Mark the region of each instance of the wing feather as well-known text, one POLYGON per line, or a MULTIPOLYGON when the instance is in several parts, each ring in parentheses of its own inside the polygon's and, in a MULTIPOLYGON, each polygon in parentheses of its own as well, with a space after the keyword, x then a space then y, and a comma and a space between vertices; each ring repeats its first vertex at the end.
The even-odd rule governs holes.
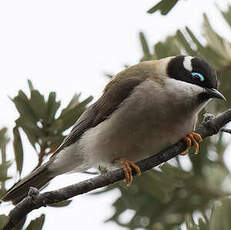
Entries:
POLYGON ((122 72, 116 77, 117 79, 113 79, 105 88, 103 95, 80 116, 70 133, 64 140, 62 144, 58 147, 54 154, 55 156, 59 152, 64 148, 76 142, 86 130, 96 126, 102 122, 110 116, 119 106, 132 92, 136 86, 137 86, 147 78, 144 72, 137 72, 137 68, 133 66, 134 71, 129 72, 135 74, 132 76, 142 75, 142 77, 135 78, 131 76, 126 74, 126 70, 122 72))

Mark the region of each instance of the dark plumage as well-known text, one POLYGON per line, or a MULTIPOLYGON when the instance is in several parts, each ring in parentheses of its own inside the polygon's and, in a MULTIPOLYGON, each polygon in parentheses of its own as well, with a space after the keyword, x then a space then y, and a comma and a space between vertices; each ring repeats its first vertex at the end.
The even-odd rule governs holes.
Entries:
POLYGON ((169 63, 167 70, 169 76, 177 80, 179 80, 198 85, 205 88, 212 88, 217 89, 217 78, 215 70, 211 67, 209 63, 202 59, 195 57, 192 58, 191 62, 192 66, 192 70, 190 71, 187 69, 181 67, 183 67, 183 63, 186 56, 177 56, 176 58, 172 59, 169 63), (200 79, 196 78, 194 78, 191 74, 192 72, 196 72, 201 74, 203 75, 205 79, 204 81, 200 81, 200 79))

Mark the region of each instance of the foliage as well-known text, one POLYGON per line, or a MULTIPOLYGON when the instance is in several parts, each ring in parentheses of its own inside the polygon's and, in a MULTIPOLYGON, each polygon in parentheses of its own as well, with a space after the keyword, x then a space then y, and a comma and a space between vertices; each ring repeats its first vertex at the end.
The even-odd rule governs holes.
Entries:
MULTIPOLYGON (((191 154, 187 157, 191 166, 186 170, 181 166, 184 166, 183 157, 178 157, 176 161, 171 164, 165 164, 156 169, 154 169, 135 179, 135 182, 128 190, 124 185, 107 187, 103 192, 116 188, 119 188, 121 195, 113 204, 115 211, 111 218, 107 221, 113 221, 122 226, 131 229, 166 230, 164 229, 172 230, 181 229, 181 224, 185 223, 187 230, 229 229, 231 229, 231 224, 229 216, 231 209, 230 203, 231 199, 227 196, 231 193, 224 190, 224 183, 230 186, 231 174, 224 162, 224 152, 227 145, 222 134, 220 136, 203 142, 200 149, 200 154, 195 156, 191 154), (128 210, 133 210, 135 214, 126 224, 121 220, 121 216, 128 210)), ((206 42, 202 44, 193 32, 187 27, 182 31, 178 30, 175 35, 167 37, 165 41, 159 42, 153 46, 152 52, 143 33, 140 33, 140 39, 143 50, 143 54, 142 61, 157 59, 167 56, 186 54, 203 58, 209 61, 217 71, 220 82, 220 89, 227 99, 227 103, 223 104, 214 102, 207 107, 210 112, 215 113, 230 107, 231 95, 230 86, 231 58, 231 43, 223 38, 213 30, 206 15, 204 15, 203 32, 206 42)), ((226 20, 231 13, 231 6, 227 12, 222 12, 226 20)))
MULTIPOLYGON (((0 150, 1 156, 0 173, 0 181, 1 183, 0 196, 5 193, 6 190, 5 185, 5 181, 9 179, 10 179, 7 175, 8 168, 10 167, 10 162, 6 160, 6 147, 9 141, 9 139, 6 135, 7 130, 6 128, 2 128, 1 130, 0 128, 0 150)), ((2 220, 5 217, 1 217, 2 220)))
POLYGON ((20 128, 26 135, 29 141, 37 153, 39 157, 38 167, 42 162, 44 157, 55 150, 60 144, 64 138, 63 132, 71 127, 85 109, 87 104, 92 100, 92 97, 89 97, 83 101, 79 102, 80 95, 74 95, 67 107, 62 110, 59 116, 57 114, 61 105, 60 101, 56 101, 56 93, 52 91, 49 95, 46 101, 44 97, 38 90, 35 90, 30 80, 29 82, 28 80, 30 92, 30 99, 23 91, 19 91, 17 96, 12 99, 18 111, 20 116, 16 121, 16 125, 13 131, 14 137, 14 143, 15 157, 17 165, 17 169, 20 174, 22 170, 23 156, 23 147, 20 132, 20 128))
POLYGON ((27 230, 38 230, 42 229, 42 227, 44 223, 45 219, 45 215, 43 213, 41 216, 31 221, 30 223, 26 229, 27 230))
MULTIPOLYGON (((38 163, 36 167, 39 167, 49 154, 53 152, 58 147, 65 137, 64 132, 71 127, 86 108, 86 107, 93 98, 89 97, 82 101, 80 101, 80 94, 74 96, 66 107, 60 110, 61 102, 56 100, 56 93, 52 92, 49 94, 47 100, 38 90, 34 88, 31 81, 28 81, 29 86, 30 96, 21 90, 18 93, 18 95, 11 99, 15 105, 17 110, 19 113, 19 117, 15 122, 15 126, 13 129, 13 143, 16 168, 18 173, 20 176, 23 169, 23 155, 29 153, 24 153, 23 144, 22 133, 24 133, 37 154, 38 158, 38 163)), ((0 165, 0 180, 1 184, 0 197, 6 192, 5 185, 5 181, 10 179, 7 174, 8 170, 11 165, 11 162, 6 160, 7 157, 6 152, 6 146, 9 140, 6 136, 6 128, 2 128, 0 131, 0 143, 1 157, 2 161, 0 165)), ((25 230, 41 230, 45 219, 44 213, 41 216, 31 221, 25 230)), ((52 207, 65 207, 72 201, 64 201, 64 202, 53 204, 52 207)), ((0 215, 0 226, 3 226, 8 220, 8 216, 0 215)), ((21 224, 16 230, 24 229, 25 220, 23 220, 21 224)))
POLYGON ((0 215, 0 229, 4 229, 3 228, 8 221, 9 219, 9 217, 5 215, 0 215))
POLYGON ((169 11, 173 9, 175 5, 180 1, 178 0, 162 0, 159 2, 147 11, 151 14, 154 13, 159 10, 163 16, 164 15, 165 15, 169 13, 169 11))

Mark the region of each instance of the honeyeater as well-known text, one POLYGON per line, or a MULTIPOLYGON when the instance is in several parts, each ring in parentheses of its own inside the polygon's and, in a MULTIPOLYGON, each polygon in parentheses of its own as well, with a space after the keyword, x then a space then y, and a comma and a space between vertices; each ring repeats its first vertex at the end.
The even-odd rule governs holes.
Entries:
POLYGON ((23 199, 27 194, 30 187, 41 188, 53 178, 61 174, 68 172, 82 172, 92 167, 109 167, 113 166, 122 167, 124 171, 127 184, 131 184, 132 180, 132 167, 140 175, 140 168, 134 163, 140 160, 157 153, 182 139, 187 143, 188 149, 191 145, 195 146, 197 153, 199 148, 198 144, 202 139, 199 134, 194 132, 196 122, 199 111, 204 107, 209 100, 216 98, 225 100, 224 96, 217 90, 217 78, 214 69, 204 60, 196 57, 186 56, 173 56, 157 60, 145 61, 130 67, 117 74, 106 86, 101 97, 84 112, 76 122, 72 130, 46 163, 17 183, 2 197, 2 201, 12 201, 16 203, 23 199))

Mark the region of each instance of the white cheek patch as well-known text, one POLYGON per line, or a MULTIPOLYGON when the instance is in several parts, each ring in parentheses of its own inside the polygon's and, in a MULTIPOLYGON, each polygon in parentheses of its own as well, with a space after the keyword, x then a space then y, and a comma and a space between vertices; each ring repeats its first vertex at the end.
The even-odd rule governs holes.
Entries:
POLYGON ((185 69, 191 72, 192 72, 193 69, 191 60, 194 58, 191 56, 187 56, 185 57, 184 58, 183 65, 185 69))

